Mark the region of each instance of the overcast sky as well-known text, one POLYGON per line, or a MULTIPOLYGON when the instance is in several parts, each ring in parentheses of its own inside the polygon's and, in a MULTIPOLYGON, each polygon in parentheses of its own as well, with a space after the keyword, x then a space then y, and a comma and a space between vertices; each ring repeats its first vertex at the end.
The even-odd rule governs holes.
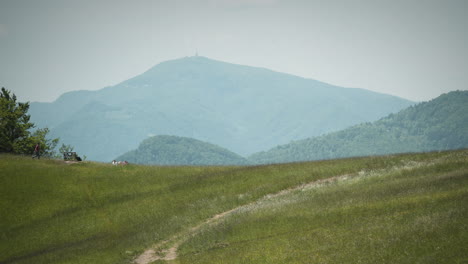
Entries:
POLYGON ((194 55, 198 49, 199 55, 226 62, 267 68, 346 87, 357 87, 419 101, 429 100, 450 90, 468 90, 468 0, 462 0, 296 0, 48 0, 0 0, 0 85, 14 92, 21 101, 52 101, 65 92, 75 90, 95 90, 115 84, 140 74, 160 62, 194 55))

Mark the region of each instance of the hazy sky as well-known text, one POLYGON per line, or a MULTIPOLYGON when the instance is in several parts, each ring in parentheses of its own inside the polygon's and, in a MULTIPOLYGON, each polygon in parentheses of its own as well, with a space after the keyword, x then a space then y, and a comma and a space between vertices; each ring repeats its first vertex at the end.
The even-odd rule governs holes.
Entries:
POLYGON ((339 1, 287 0, 110 0, 0 0, 0 85, 14 92, 21 101, 52 101, 65 92, 73 90, 94 90, 113 85, 142 73, 151 67, 163 61, 194 55, 196 51, 202 56, 233 63, 267 68, 346 87, 357 87, 394 95, 417 101, 428 100, 448 91, 468 89, 468 0, 343 0, 339 1))

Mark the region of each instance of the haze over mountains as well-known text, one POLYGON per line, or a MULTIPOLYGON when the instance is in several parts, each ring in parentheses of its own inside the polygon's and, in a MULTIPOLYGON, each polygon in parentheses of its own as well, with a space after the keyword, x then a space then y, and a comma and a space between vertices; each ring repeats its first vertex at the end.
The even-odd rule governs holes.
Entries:
POLYGON ((257 153, 249 157, 250 162, 260 164, 329 159, 358 156, 380 155, 384 154, 441 150, 468 148, 468 91, 455 91, 440 96, 428 102, 421 103, 403 110, 397 114, 393 114, 372 123, 365 123, 353 126, 349 128, 322 136, 301 140, 278 146, 265 152, 257 153))
POLYGON ((92 160, 108 161, 128 151, 136 148, 146 138, 156 135, 172 135, 197 139, 215 144, 244 156, 296 140, 312 137, 335 131, 360 123, 373 121, 409 106, 414 103, 401 98, 360 89, 339 87, 313 80, 276 72, 266 69, 232 64, 195 56, 165 62, 157 65, 140 75, 114 86, 104 88, 98 91, 79 91, 66 93, 53 103, 31 103, 30 113, 33 121, 38 127, 50 127, 52 136, 60 138, 62 142, 73 145, 78 152, 92 160))

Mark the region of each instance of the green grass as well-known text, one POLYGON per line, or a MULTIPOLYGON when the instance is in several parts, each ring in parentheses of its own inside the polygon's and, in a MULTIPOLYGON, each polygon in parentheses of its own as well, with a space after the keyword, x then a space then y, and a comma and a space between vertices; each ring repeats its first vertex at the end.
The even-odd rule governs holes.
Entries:
MULTIPOLYGON (((408 168, 389 168, 378 171, 362 173, 352 180, 338 182, 317 188, 296 192, 264 201, 232 215, 215 225, 209 226, 187 242, 180 249, 178 263, 468 263, 468 255, 466 248, 468 241, 468 160, 468 152, 450 153, 447 157, 432 157, 420 164, 416 163, 408 168)), ((405 159, 415 156, 401 157, 405 159)))
POLYGON ((176 263, 392 263, 462 263, 468 261, 468 256, 463 250, 468 241, 467 233, 468 150, 449 152, 397 155, 250 167, 191 167, 117 166, 95 163, 66 164, 52 160, 34 160, 24 157, 0 155, 0 263, 127 263, 150 246, 185 232, 216 214, 238 207, 250 204, 247 209, 228 215, 216 224, 207 226, 181 245, 176 263), (260 199, 266 195, 312 181, 351 173, 357 178, 268 199, 260 199))

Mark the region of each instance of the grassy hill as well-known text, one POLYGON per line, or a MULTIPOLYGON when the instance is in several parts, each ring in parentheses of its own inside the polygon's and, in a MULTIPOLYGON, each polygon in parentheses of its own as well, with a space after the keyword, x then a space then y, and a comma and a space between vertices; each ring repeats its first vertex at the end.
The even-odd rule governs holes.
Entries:
POLYGON ((76 151, 85 155, 91 160, 109 161, 120 155, 137 147, 140 142, 152 135, 171 135, 193 138, 218 145, 241 155, 247 155, 295 140, 338 130, 361 122, 372 121, 407 107, 414 103, 401 98, 360 89, 345 88, 261 68, 237 65, 197 56, 163 62, 143 73, 119 84, 96 91, 75 91, 64 94, 52 103, 31 103, 30 112, 32 121, 39 127, 50 127, 52 137, 59 137, 62 141, 74 146, 76 151))
POLYGON ((154 247, 157 254, 165 249, 177 246, 176 259, 168 261, 158 260, 154 263, 415 263, 464 263, 468 258, 465 245, 468 241, 468 150, 371 157, 250 167, 200 167, 118 166, 87 162, 72 164, 51 160, 32 160, 27 157, 0 155, 0 263, 130 263, 148 249, 154 247))
POLYGON ((249 160, 255 164, 302 161, 311 160, 331 159, 356 156, 380 155, 394 153, 418 152, 438 150, 459 149, 468 147, 468 91, 454 91, 440 96, 428 102, 421 103, 403 110, 398 113, 390 115, 372 123, 364 123, 336 132, 320 136, 292 142, 288 144, 278 146, 265 152, 260 152, 250 156, 249 160))
POLYGON ((212 144, 189 138, 164 135, 151 137, 142 142, 137 149, 126 153, 118 157, 117 160, 125 160, 133 163, 155 165, 246 165, 248 160, 228 150, 212 144))

